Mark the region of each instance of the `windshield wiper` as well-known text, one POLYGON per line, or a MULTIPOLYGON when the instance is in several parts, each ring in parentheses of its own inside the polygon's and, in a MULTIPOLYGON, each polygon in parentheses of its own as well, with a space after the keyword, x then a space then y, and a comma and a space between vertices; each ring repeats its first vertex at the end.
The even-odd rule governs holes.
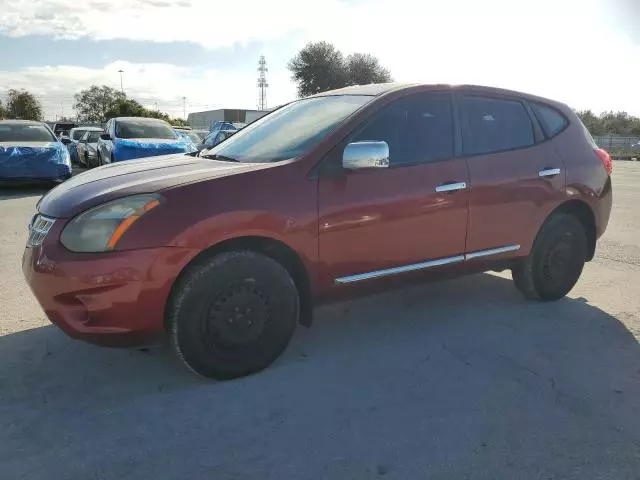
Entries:
POLYGON ((203 158, 209 159, 226 161, 233 162, 240 162, 238 159, 228 156, 218 154, 204 155, 201 154, 200 157, 203 158))

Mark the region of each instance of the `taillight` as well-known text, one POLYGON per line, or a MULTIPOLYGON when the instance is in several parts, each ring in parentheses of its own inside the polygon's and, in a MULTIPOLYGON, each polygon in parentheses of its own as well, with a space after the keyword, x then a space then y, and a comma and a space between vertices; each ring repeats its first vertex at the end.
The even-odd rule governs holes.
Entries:
POLYGON ((612 175, 613 165, 611 157, 608 152, 603 149, 599 148, 596 148, 595 151, 598 156, 602 162, 609 175, 612 175))

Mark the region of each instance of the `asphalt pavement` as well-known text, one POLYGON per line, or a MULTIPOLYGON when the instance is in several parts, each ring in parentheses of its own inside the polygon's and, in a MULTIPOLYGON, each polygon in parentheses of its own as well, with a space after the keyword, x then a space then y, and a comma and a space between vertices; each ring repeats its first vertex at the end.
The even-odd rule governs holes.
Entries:
POLYGON ((509 274, 482 274, 319 308, 312 329, 299 328, 289 349, 271 368, 254 376, 229 382, 203 381, 183 367, 165 344, 144 351, 104 349, 70 339, 48 323, 21 276, 20 259, 26 236, 26 224, 43 189, 11 189, 0 192, 0 479, 97 479, 510 479, 640 479, 640 162, 614 162, 614 209, 608 230, 570 297, 554 303, 527 303, 513 286, 509 274))

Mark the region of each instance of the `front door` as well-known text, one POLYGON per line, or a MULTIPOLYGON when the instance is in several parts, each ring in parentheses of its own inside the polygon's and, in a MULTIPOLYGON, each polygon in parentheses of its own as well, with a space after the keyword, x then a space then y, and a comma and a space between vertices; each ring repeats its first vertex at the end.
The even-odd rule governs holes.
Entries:
POLYGON ((320 283, 326 288, 347 283, 355 283, 460 261, 464 255, 468 204, 468 175, 465 159, 457 158, 451 95, 446 93, 417 93, 396 100, 372 115, 337 149, 328 161, 341 162, 343 147, 350 142, 369 140, 386 141, 390 147, 389 168, 385 168, 347 172, 340 169, 337 175, 321 176, 319 183, 319 255, 321 263, 320 283))

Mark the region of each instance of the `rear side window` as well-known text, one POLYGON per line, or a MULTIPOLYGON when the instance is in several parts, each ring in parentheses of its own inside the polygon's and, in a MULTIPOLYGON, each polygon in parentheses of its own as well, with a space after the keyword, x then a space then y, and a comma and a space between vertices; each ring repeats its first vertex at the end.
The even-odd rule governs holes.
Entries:
POLYGON ((568 121, 560 112, 549 106, 538 103, 532 103, 531 105, 547 136, 549 137, 553 137, 568 125, 568 121))
POLYGON ((534 144, 534 136, 533 127, 529 115, 522 102, 515 100, 498 99, 475 96, 464 96, 462 100, 463 130, 463 149, 465 154, 470 155, 484 154, 527 147, 534 144))

